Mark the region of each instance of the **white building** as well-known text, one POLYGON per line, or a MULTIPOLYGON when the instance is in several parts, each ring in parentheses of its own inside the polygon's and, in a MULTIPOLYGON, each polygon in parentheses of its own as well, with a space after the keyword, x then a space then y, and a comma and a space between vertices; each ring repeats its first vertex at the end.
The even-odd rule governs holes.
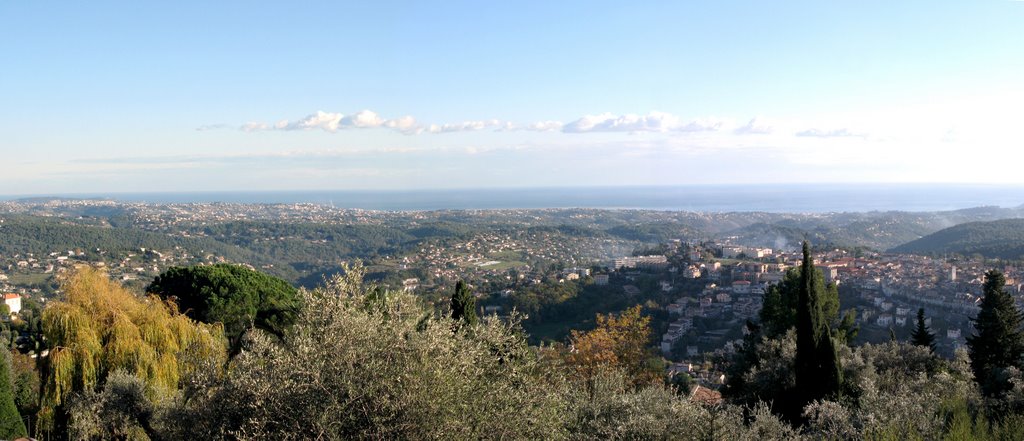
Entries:
POLYGON ((7 293, 3 295, 4 299, 4 302, 8 307, 12 315, 20 312, 21 308, 21 295, 14 293, 7 293))

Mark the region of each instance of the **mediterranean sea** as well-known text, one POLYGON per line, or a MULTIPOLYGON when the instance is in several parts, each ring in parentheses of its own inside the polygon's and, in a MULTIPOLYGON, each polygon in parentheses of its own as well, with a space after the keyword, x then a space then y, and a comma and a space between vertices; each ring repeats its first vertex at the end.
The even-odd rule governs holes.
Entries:
POLYGON ((802 185, 726 185, 643 187, 575 187, 418 190, 389 190, 243 191, 45 194, 1 197, 8 200, 32 197, 98 198, 132 202, 163 203, 251 203, 274 204, 313 203, 345 208, 392 211, 568 208, 627 209, 709 212, 753 211, 807 213, 885 211, 943 211, 985 206, 1017 207, 1024 204, 1024 185, 890 184, 842 184, 802 185))

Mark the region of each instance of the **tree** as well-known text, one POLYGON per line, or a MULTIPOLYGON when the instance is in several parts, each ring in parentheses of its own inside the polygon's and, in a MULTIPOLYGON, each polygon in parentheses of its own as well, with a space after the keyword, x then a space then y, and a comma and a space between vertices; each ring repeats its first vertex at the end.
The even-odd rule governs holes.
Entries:
POLYGON ((170 268, 155 278, 146 291, 158 295, 164 299, 172 299, 188 317, 206 323, 223 323, 225 334, 231 342, 232 353, 236 353, 242 336, 247 330, 255 327, 280 337, 294 322, 298 305, 297 290, 284 280, 239 265, 225 264, 170 268))
POLYGON ((49 430, 62 428, 67 402, 72 395, 90 393, 103 386, 112 371, 121 370, 139 378, 145 383, 147 396, 153 399, 167 398, 177 391, 180 378, 196 368, 189 360, 211 359, 223 364, 225 343, 220 325, 208 325, 195 322, 155 296, 139 298, 111 280, 103 271, 83 266, 62 282, 64 299, 49 302, 42 315, 44 334, 52 348, 43 366, 43 393, 39 419, 43 427, 49 430))
POLYGON ((923 308, 919 308, 917 315, 917 326, 912 335, 912 343, 915 345, 929 348, 930 351, 934 353, 935 349, 935 336, 926 325, 925 321, 924 310, 923 308))
POLYGON ((264 334, 254 334, 252 344, 231 362, 231 369, 221 378, 209 378, 179 400, 160 426, 167 429, 162 439, 565 439, 565 408, 560 376, 554 375, 524 340, 515 315, 508 320, 484 317, 471 333, 452 334, 453 320, 447 317, 422 321, 425 310, 419 299, 408 293, 369 290, 362 286, 359 269, 347 269, 346 274, 327 281, 327 285, 314 291, 300 290, 302 305, 294 328, 279 341, 264 334))
POLYGON ((13 387, 14 383, 12 377, 12 360, 10 352, 5 348, 0 348, 3 353, 0 357, 0 439, 15 439, 21 437, 27 436, 27 431, 15 403, 15 399, 13 387))
POLYGON ((650 383, 654 376, 645 362, 652 355, 648 346, 651 334, 650 317, 641 315, 641 306, 637 305, 624 311, 617 316, 597 314, 596 319, 597 325, 595 329, 585 332, 573 330, 570 337, 571 351, 566 357, 566 361, 578 378, 586 380, 592 379, 601 372, 619 369, 625 372, 634 384, 650 383))
MULTIPOLYGON (((815 269, 812 262, 809 243, 805 241, 803 245, 803 257, 797 311, 796 336, 797 342, 795 364, 796 387, 801 395, 801 409, 789 409, 800 413, 803 406, 817 400, 832 397, 838 393, 842 383, 842 373, 838 356, 832 337, 832 332, 823 310, 824 288, 815 274, 815 269)), ((788 415, 794 420, 801 414, 797 413, 788 415)))
POLYGON ((476 306, 476 299, 473 295, 464 281, 461 280, 456 283, 455 291, 451 299, 451 315, 452 319, 458 322, 472 326, 478 322, 478 318, 475 310, 476 306))
POLYGON ((1012 297, 1004 290, 1005 278, 997 269, 986 272, 980 311, 974 321, 976 334, 967 338, 967 344, 970 357, 970 364, 976 380, 986 396, 994 397, 1002 395, 1012 387, 1005 370, 1010 367, 1021 369, 1023 364, 1021 358, 1024 353, 1024 334, 1021 329, 1022 315, 1015 305, 1012 297))
MULTIPOLYGON (((766 336, 770 338, 776 338, 783 335, 791 328, 795 327, 797 322, 797 309, 804 270, 802 266, 789 269, 784 276, 782 282, 770 286, 764 297, 762 309, 760 315, 761 325, 766 336)), ((838 287, 833 283, 825 284, 824 277, 820 271, 813 269, 814 283, 825 287, 821 297, 821 308, 827 322, 831 324, 839 320, 839 302, 838 287)), ((856 334, 856 330, 849 328, 842 331, 856 334)), ((844 314, 843 321, 848 320, 844 314)), ((850 309, 846 314, 852 314, 850 309)))

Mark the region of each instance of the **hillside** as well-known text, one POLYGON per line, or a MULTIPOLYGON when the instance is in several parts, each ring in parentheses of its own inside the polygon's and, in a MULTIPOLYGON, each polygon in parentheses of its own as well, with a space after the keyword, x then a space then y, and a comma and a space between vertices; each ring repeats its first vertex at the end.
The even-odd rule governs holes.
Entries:
POLYGON ((943 253, 969 255, 978 254, 989 258, 1012 259, 1024 259, 1024 219, 1007 219, 987 222, 972 222, 953 226, 893 248, 891 252, 923 254, 939 254, 943 253))

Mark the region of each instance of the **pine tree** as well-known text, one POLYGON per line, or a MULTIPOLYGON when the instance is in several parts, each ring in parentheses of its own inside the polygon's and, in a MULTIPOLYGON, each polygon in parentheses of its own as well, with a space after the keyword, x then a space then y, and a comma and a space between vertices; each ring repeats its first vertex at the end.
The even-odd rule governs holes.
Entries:
POLYGON ((455 291, 451 299, 451 317, 455 320, 470 325, 475 325, 478 320, 475 309, 476 305, 476 300, 463 280, 461 280, 456 283, 455 291))
POLYGON ((915 345, 929 348, 931 352, 935 352, 935 336, 925 324, 924 308, 919 308, 917 315, 917 327, 912 334, 912 343, 915 345))
POLYGON ((12 362, 10 353, 5 349, 3 349, 3 354, 0 354, 0 439, 14 439, 27 436, 27 431, 23 421, 15 403, 14 398, 13 382, 11 377, 12 369, 12 362))
POLYGON ((999 271, 993 270, 986 273, 980 310, 974 321, 976 334, 968 337, 967 342, 972 371, 983 393, 988 396, 999 396, 1012 387, 1004 373, 1005 369, 1012 366, 1019 369, 1024 367, 1021 357, 1024 353, 1024 334, 1021 329, 1022 321, 1021 312, 1017 309, 1011 296, 1004 290, 1005 278, 999 271))
MULTIPOLYGON (((832 337, 829 323, 822 309, 822 302, 825 290, 819 278, 815 277, 816 270, 812 263, 809 243, 805 241, 803 245, 803 256, 797 312, 797 344, 795 364, 796 386, 801 396, 799 402, 804 405, 813 401, 834 396, 838 393, 842 382, 842 374, 837 352, 832 337)), ((800 409, 790 409, 792 419, 798 418, 802 409, 802 405, 800 409)))

